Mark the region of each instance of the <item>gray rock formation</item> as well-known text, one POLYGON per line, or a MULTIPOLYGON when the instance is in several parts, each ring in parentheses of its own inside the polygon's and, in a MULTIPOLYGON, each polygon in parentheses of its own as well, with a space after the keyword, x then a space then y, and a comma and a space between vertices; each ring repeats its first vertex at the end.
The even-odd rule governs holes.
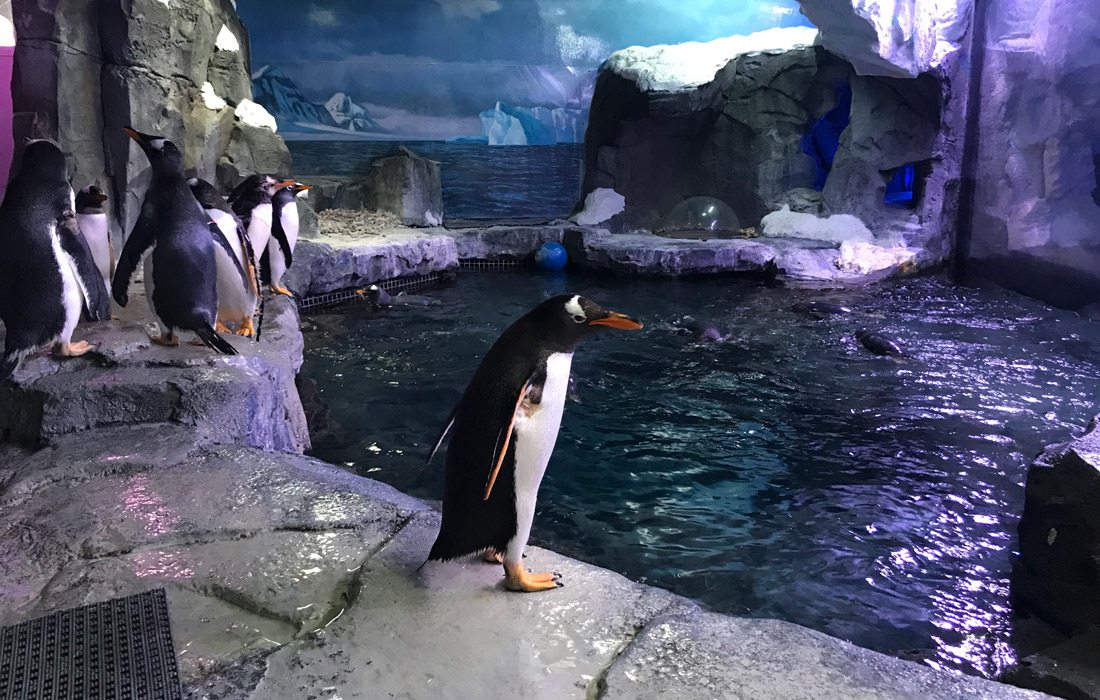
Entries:
POLYGON ((459 260, 529 259, 546 242, 561 242, 568 224, 556 225, 551 224, 543 226, 494 226, 486 228, 452 229, 446 232, 454 239, 459 260))
POLYGON ((1013 596, 1054 627, 1066 633, 1075 634, 1100 623, 1100 432, 1095 418, 1086 434, 1068 443, 1048 448, 1028 469, 1024 510, 1019 526, 1020 556, 1013 573, 1013 596))
POLYGON ((12 0, 17 37, 12 94, 17 127, 16 143, 30 136, 57 139, 68 154, 75 186, 97 183, 108 193, 113 227, 127 232, 135 219, 148 175, 147 160, 120 130, 125 126, 170 137, 185 151, 186 166, 196 168, 199 175, 228 188, 241 176, 253 172, 287 172, 291 161, 282 139, 269 129, 253 125, 237 108, 250 99, 248 36, 230 0, 199 0, 183 3, 148 0, 103 0, 99 2, 12 0))
POLYGON ((443 225, 443 206, 440 163, 419 156, 402 146, 392 155, 374 160, 363 186, 365 207, 377 211, 389 212, 398 215, 406 226, 430 227, 443 225))
POLYGON ((324 236, 316 240, 301 240, 296 248, 294 264, 284 278, 284 284, 302 296, 307 296, 369 285, 378 281, 408 276, 418 276, 454 268, 459 264, 455 241, 449 236, 405 230, 389 232, 360 239, 339 239, 324 236))
MULTIPOLYGON (((299 330, 296 306, 286 298, 275 298, 266 303, 261 343, 239 338, 230 339, 241 353, 238 357, 213 356, 209 350, 184 344, 178 348, 153 347, 144 328, 116 320, 81 327, 79 334, 97 346, 96 352, 82 358, 61 361, 45 355, 25 360, 9 382, 0 387, 0 432, 6 439, 37 445, 65 435, 103 427, 148 424, 183 424, 212 440, 242 444, 272 450, 303 452, 310 444, 305 418, 293 381, 302 361, 303 338, 299 330)), ((145 306, 140 294, 131 296, 131 306, 145 306)))

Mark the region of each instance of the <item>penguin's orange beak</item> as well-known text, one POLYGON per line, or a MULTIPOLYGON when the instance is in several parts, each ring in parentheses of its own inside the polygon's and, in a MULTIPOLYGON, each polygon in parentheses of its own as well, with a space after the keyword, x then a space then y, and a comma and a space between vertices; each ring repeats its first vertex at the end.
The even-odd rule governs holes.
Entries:
POLYGON ((297 183, 292 187, 296 193, 310 190, 313 186, 301 183, 297 183))
POLYGON ((624 330, 634 330, 643 328, 643 324, 635 320, 624 314, 616 312, 610 312, 608 316, 592 320, 588 325, 597 325, 624 330))
POLYGON ((286 180, 279 182, 276 186, 276 190, 277 190, 289 187, 295 187, 298 183, 294 180, 286 180))
POLYGON ((125 127, 121 130, 129 137, 138 143, 142 143, 143 139, 141 134, 135 130, 130 127, 125 127))

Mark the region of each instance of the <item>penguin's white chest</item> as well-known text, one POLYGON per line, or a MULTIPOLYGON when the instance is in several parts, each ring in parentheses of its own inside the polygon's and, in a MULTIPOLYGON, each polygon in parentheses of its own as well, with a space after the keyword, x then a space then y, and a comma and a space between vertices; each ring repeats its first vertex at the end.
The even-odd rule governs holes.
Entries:
POLYGON ((524 401, 515 419, 515 485, 517 504, 522 506, 529 498, 532 509, 537 491, 557 440, 567 392, 572 358, 572 353, 555 353, 547 359, 546 377, 540 403, 527 407, 524 401))

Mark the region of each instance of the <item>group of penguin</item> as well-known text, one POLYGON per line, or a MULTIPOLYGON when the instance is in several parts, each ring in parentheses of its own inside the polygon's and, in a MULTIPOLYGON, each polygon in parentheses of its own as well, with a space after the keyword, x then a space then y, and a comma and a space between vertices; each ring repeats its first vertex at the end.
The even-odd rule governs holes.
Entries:
POLYGON ((178 345, 177 330, 193 331, 199 343, 225 354, 236 354, 235 348, 218 333, 256 336, 255 318, 262 301, 261 282, 268 284, 273 293, 291 295, 281 279, 292 263, 299 227, 295 196, 311 188, 297 181, 256 174, 241 182, 226 199, 207 181, 186 176, 182 151, 171 140, 125 128, 125 134, 139 145, 151 164, 152 176, 137 219, 115 264, 110 238, 105 194, 94 184, 74 193, 63 152, 49 140, 30 140, 23 151, 21 168, 10 183, 0 208, 0 315, 6 329, 4 354, 0 362, 0 380, 10 376, 23 358, 50 344, 57 356, 79 356, 94 348, 87 342, 72 342, 72 334, 82 313, 89 321, 110 319, 110 298, 126 307, 132 275, 142 262, 147 299, 161 330, 152 342, 170 346, 178 345))

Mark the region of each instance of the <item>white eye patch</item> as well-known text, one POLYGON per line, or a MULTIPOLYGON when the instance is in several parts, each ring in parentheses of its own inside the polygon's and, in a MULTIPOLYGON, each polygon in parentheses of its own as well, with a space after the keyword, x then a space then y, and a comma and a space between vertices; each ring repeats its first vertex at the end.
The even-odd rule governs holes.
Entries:
POLYGON ((579 302, 579 295, 575 295, 567 301, 564 308, 572 317, 575 322, 579 324, 587 322, 587 317, 579 302))
POLYGON ((166 140, 162 138, 158 138, 156 139, 152 139, 149 143, 150 147, 154 149, 159 151, 163 150, 166 140))

